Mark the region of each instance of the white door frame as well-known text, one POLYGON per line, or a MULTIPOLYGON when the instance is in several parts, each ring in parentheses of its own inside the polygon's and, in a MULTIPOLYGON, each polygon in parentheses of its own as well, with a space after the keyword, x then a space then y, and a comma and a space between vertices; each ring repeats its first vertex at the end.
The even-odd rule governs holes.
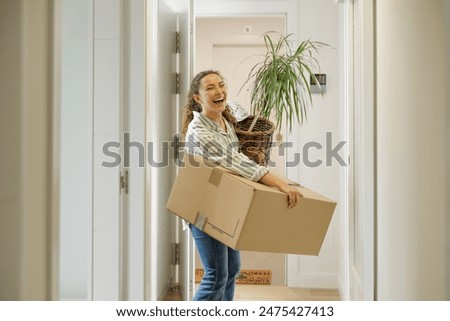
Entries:
POLYGON ((345 46, 343 60, 345 72, 343 76, 344 90, 345 122, 346 134, 349 148, 348 153, 349 166, 343 169, 344 180, 343 185, 346 213, 342 223, 344 230, 343 240, 344 246, 344 268, 342 296, 345 300, 374 300, 376 296, 375 282, 376 274, 375 266, 376 256, 376 183, 375 174, 376 170, 375 95, 374 1, 353 0, 346 2, 343 11, 345 46))
POLYGON ((353 193, 349 192, 353 189, 353 177, 352 172, 353 164, 352 160, 353 130, 350 130, 353 117, 353 72, 350 72, 353 68, 353 6, 347 3, 340 9, 340 15, 342 19, 341 28, 341 32, 342 38, 340 42, 343 43, 343 52, 340 58, 343 67, 343 71, 340 76, 343 84, 343 93, 341 97, 341 104, 344 108, 345 117, 343 119, 344 137, 348 142, 345 152, 349 166, 341 168, 342 177, 341 184, 341 188, 342 194, 340 199, 345 201, 342 205, 342 213, 344 213, 339 224, 343 231, 341 238, 342 261, 343 271, 340 277, 340 294, 343 300, 348 300, 350 296, 349 293, 350 266, 349 235, 349 214, 353 209, 353 193))
POLYGON ((152 159, 147 159, 146 166, 146 187, 145 208, 146 212, 145 227, 145 265, 145 299, 156 300, 161 300, 170 289, 173 281, 173 226, 174 218, 165 207, 175 173, 175 167, 170 156, 170 143, 176 130, 175 125, 176 113, 175 109, 176 95, 174 88, 174 75, 176 66, 174 45, 177 22, 176 13, 169 0, 150 1, 146 0, 146 33, 146 111, 145 115, 146 123, 146 146, 152 153, 147 150, 147 155, 152 155, 152 159), (149 161, 163 162, 166 156, 167 164, 151 165, 149 161))
MULTIPOLYGON (((185 101, 185 95, 189 88, 191 80, 193 76, 194 54, 194 30, 195 26, 194 15, 194 0, 184 0, 178 2, 177 13, 177 28, 179 43, 178 42, 179 49, 176 54, 177 64, 176 71, 179 76, 179 91, 177 97, 177 105, 176 126, 181 132, 182 122, 182 108, 185 101)), ((193 257, 194 249, 193 240, 189 231, 185 229, 182 219, 176 216, 174 230, 174 243, 178 245, 179 255, 179 261, 175 262, 174 271, 174 284, 178 285, 181 296, 184 301, 190 301, 194 295, 194 291, 195 273, 193 263, 193 257)), ((176 157, 178 157, 177 163, 182 158, 181 151, 177 150, 176 157)), ((182 139, 179 135, 177 139, 182 139)))

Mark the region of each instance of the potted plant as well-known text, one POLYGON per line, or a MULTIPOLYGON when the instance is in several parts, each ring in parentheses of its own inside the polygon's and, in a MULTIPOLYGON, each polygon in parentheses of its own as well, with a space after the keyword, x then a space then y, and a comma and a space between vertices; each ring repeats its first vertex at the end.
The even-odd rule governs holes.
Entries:
POLYGON ((264 40, 267 51, 262 61, 253 66, 248 75, 247 79, 240 89, 249 83, 251 92, 250 101, 252 115, 236 124, 236 132, 240 141, 241 151, 261 164, 266 164, 269 158, 272 137, 275 130, 281 131, 283 121, 287 123, 290 132, 296 120, 301 125, 307 118, 307 109, 312 106, 311 80, 320 90, 320 85, 314 71, 320 69, 318 60, 314 57, 325 44, 321 42, 306 40, 301 42, 294 49, 289 38, 293 35, 280 35, 278 41, 274 42, 270 33, 264 35, 264 40), (275 125, 270 121, 270 117, 274 117, 275 125))

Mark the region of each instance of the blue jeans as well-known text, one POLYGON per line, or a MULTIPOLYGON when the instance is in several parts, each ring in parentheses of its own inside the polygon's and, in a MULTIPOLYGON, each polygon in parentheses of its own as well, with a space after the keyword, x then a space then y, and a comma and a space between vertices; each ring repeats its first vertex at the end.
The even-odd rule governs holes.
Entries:
POLYGON ((204 270, 204 275, 197 291, 193 299, 195 301, 232 301, 234 297, 235 283, 235 277, 239 274, 241 264, 239 251, 232 249, 211 237, 194 226, 189 224, 190 229, 197 247, 204 270))

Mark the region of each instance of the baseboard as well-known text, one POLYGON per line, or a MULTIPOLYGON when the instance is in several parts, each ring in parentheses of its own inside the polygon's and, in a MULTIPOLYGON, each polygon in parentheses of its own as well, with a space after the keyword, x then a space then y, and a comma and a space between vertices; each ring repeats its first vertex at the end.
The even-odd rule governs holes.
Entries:
POLYGON ((298 274, 292 282, 288 279, 288 287, 311 288, 335 289, 339 289, 338 275, 334 274, 307 273, 309 274, 298 274))

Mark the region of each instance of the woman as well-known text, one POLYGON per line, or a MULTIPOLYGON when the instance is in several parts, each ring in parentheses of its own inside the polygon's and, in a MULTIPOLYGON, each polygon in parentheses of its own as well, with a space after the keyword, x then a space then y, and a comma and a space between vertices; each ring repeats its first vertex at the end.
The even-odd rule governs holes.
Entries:
MULTIPOLYGON (((301 194, 296 188, 288 185, 283 181, 270 173, 266 167, 258 165, 243 154, 239 152, 238 141, 232 124, 236 121, 227 105, 227 90, 225 82, 218 71, 209 70, 199 73, 193 80, 188 95, 188 102, 184 109, 184 123, 183 132, 186 137, 185 151, 190 154, 201 155, 228 168, 249 179, 260 182, 269 186, 276 187, 288 195, 288 208, 294 207, 301 194)), ((235 284, 235 278, 240 269, 240 256, 239 251, 230 248, 206 234, 194 226, 190 224, 190 229, 195 241, 205 273, 193 300, 204 301, 233 300, 235 284)))

